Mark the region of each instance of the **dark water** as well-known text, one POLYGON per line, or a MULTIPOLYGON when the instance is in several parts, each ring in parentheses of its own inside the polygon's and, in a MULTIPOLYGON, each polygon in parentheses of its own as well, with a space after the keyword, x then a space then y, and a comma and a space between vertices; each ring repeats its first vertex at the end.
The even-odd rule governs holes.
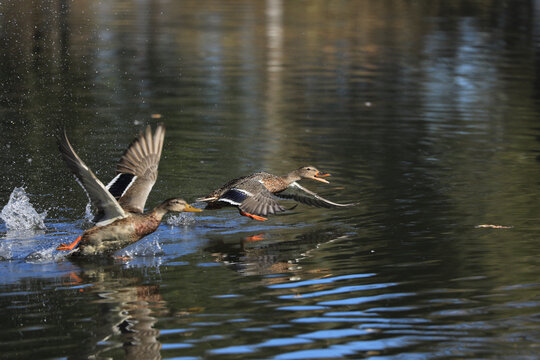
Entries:
POLYGON ((0 204, 4 207, 14 189, 22 186, 37 213, 44 213, 44 230, 20 231, 1 222, 0 269, 0 358, 275 359, 351 358, 390 359, 537 359, 540 355, 540 121, 540 2, 534 1, 84 1, 1 1, 0 5, 0 155, 1 161, 0 204), (262 223, 240 217, 235 210, 208 211, 196 216, 170 216, 154 235, 119 253, 133 256, 129 261, 70 262, 53 250, 59 243, 72 240, 87 226, 86 198, 60 159, 53 136, 65 125, 78 153, 105 183, 114 176, 114 165, 126 146, 145 124, 166 123, 167 133, 159 178, 147 203, 149 207, 168 197, 180 195, 191 202, 229 179, 261 169, 281 174, 302 165, 314 165, 333 174, 329 186, 304 180, 303 185, 337 202, 360 201, 356 208, 333 210, 302 206, 262 223), (477 225, 501 225, 509 228, 482 228, 477 225))

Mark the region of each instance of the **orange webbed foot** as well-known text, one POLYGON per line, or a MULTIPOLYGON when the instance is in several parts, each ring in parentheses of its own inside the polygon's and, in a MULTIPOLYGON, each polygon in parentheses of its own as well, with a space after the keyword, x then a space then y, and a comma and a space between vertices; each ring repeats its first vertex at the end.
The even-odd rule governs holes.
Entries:
POLYGON ((260 221, 264 221, 268 220, 267 218, 252 214, 247 213, 240 210, 240 214, 243 216, 249 217, 249 218, 260 221))
POLYGON ((82 235, 76 239, 76 240, 69 244, 65 244, 63 243, 59 245, 56 249, 56 250, 63 251, 68 251, 74 249, 82 239, 82 235))

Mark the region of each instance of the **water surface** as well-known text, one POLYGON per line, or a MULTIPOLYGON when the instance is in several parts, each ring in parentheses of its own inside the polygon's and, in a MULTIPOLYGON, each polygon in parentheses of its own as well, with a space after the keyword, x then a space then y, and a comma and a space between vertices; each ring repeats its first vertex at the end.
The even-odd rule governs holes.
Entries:
POLYGON ((0 222, 0 270, 0 350, 3 358, 319 359, 324 358, 417 359, 473 358, 536 359, 540 353, 539 243, 540 179, 540 95, 539 91, 540 7, 537 1, 331 1, 107 1, 9 1, 0 3, 0 130, 2 134, 0 204, 4 207, 15 189, 23 187, 33 210, 43 218, 44 229, 24 229, 0 222), (193 216, 170 216, 153 235, 122 251, 132 260, 70 261, 53 250, 59 243, 74 240, 88 225, 87 198, 61 161, 54 137, 65 126, 77 152, 105 183, 114 177, 114 165, 128 144, 145 125, 164 122, 167 130, 159 178, 146 204, 149 208, 166 198, 179 195, 191 202, 230 179, 259 170, 283 174, 302 165, 313 165, 333 174, 328 185, 303 180, 303 185, 336 202, 359 201, 353 209, 318 209, 301 206, 261 223, 239 216, 236 210, 207 211, 193 216))

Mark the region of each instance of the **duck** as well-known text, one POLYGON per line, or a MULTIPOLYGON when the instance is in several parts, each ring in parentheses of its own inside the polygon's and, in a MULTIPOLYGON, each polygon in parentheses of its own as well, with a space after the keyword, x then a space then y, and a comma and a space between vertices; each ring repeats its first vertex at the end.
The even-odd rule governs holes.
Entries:
POLYGON ((182 198, 170 198, 162 202, 151 211, 144 213, 145 204, 148 196, 158 176, 158 167, 164 142, 165 128, 163 124, 159 124, 153 134, 150 125, 134 139, 120 159, 116 167, 117 174, 110 183, 106 186, 96 177, 92 171, 77 155, 68 138, 65 129, 58 138, 58 145, 62 158, 88 196, 91 202, 97 209, 97 213, 94 218, 95 226, 83 232, 76 240, 69 244, 61 244, 56 248, 60 251, 69 251, 71 256, 81 256, 110 254, 133 243, 154 232, 160 224, 163 217, 170 212, 198 212, 203 211, 190 205, 182 198))
POLYGON ((233 206, 238 208, 240 215, 259 221, 264 221, 268 220, 265 216, 288 210, 279 203, 279 199, 288 199, 311 206, 330 208, 335 207, 348 207, 356 205, 356 203, 341 204, 330 201, 305 188, 297 183, 302 179, 309 179, 328 184, 326 179, 330 174, 319 170, 313 166, 304 166, 290 172, 283 176, 274 175, 266 172, 257 172, 250 175, 234 179, 204 197, 198 198, 197 202, 205 202, 207 205, 205 209, 218 209, 224 206, 233 206), (288 189, 297 190, 292 193, 284 193, 288 189))

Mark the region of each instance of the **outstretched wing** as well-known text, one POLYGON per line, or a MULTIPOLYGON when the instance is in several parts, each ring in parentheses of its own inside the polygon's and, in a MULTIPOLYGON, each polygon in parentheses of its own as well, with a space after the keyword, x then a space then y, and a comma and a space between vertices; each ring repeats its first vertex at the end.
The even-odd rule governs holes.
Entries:
POLYGON ((357 203, 339 204, 326 199, 307 189, 295 182, 288 186, 290 190, 276 194, 279 198, 292 200, 308 205, 312 206, 325 208, 344 207, 349 207, 357 205, 357 203))
POLYGON ((159 124, 153 135, 149 125, 130 145, 121 158, 117 166, 117 171, 118 175, 108 184, 107 189, 111 192, 113 196, 119 199, 119 203, 123 208, 133 212, 143 213, 147 198, 158 176, 158 167, 161 155, 165 133, 165 129, 163 124, 159 124))
POLYGON ((111 194, 101 182, 78 156, 71 145, 64 130, 58 138, 58 146, 63 159, 75 176, 79 183, 85 191, 91 202, 97 208, 100 218, 98 219, 102 222, 114 219, 126 217, 126 214, 116 199, 111 194))
POLYGON ((237 188, 233 188, 224 193, 217 201, 226 204, 236 206, 244 212, 255 215, 264 216, 281 212, 287 210, 278 203, 278 199, 261 184, 257 181, 255 181, 249 185, 249 189, 237 188))

